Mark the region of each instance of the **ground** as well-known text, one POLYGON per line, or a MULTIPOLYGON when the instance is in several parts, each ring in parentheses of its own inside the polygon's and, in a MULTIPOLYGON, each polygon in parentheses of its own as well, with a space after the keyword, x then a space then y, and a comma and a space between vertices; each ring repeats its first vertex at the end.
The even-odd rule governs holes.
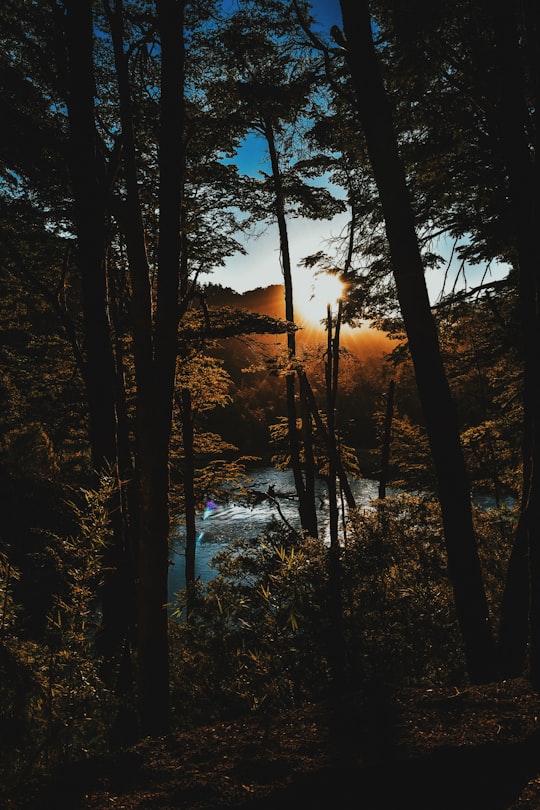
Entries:
POLYGON ((38 788, 22 791, 8 800, 5 810, 219 810, 230 807, 245 810, 287 810, 304 806, 314 810, 396 810, 407 807, 428 810, 540 810, 540 697, 525 680, 519 679, 483 686, 436 689, 407 689, 368 697, 357 694, 280 715, 264 722, 254 716, 240 721, 216 724, 155 741, 147 740, 115 756, 68 766, 38 788))

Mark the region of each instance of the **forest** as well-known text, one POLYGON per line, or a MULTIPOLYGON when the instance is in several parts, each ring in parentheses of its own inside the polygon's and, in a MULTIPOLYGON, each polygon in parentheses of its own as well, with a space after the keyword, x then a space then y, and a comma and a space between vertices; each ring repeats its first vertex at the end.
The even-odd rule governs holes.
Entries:
MULTIPOLYGON (((379 734, 394 695, 409 690, 457 695, 498 692, 522 684, 513 706, 529 728, 540 698, 540 450, 540 285, 537 147, 538 9, 532 0, 494 4, 485 0, 339 0, 333 25, 320 24, 321 3, 303 0, 4 0, 1 7, 0 256, 0 461, 2 517, 0 536, 0 796, 14 810, 23 787, 100 756, 110 759, 203 728, 254 722, 267 741, 279 717, 353 699, 369 710, 347 741, 379 734), (276 505, 276 516, 259 537, 235 540, 215 557, 216 576, 204 585, 195 574, 198 516, 215 496, 250 503, 249 472, 263 464, 292 473, 298 525, 283 520, 277 492, 262 493, 276 505), (298 277, 291 253, 291 226, 296 220, 326 222, 344 215, 345 227, 299 264, 306 283, 330 277, 341 285, 313 335, 300 318, 298 277), (271 286, 254 265, 252 293, 241 295, 230 288, 227 269, 255 231, 272 228, 283 283, 271 286), (185 589, 170 598, 171 526, 180 520, 185 536, 185 589), (356 504, 351 480, 376 479, 379 493, 368 510, 356 504), (330 534, 322 536, 316 491, 324 483, 330 534), (242 158, 253 143, 264 159, 254 171, 242 158), (435 301, 427 282, 434 277, 441 292, 435 301)), ((103 801, 66 807, 190 807, 182 803, 123 804, 103 801)), ((206 807, 241 806, 223 796, 206 807)), ((501 795, 485 808, 505 810, 501 795)))

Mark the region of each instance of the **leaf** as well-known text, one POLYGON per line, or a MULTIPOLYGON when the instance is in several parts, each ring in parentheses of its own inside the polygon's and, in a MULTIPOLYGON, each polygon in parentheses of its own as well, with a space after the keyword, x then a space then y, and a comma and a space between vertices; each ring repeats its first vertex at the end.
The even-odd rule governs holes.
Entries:
POLYGON ((180 340, 188 341, 203 337, 214 338, 231 337, 248 334, 283 334, 299 329, 296 325, 284 320, 256 313, 250 313, 243 310, 234 310, 229 307, 209 309, 207 319, 202 312, 191 312, 183 318, 178 334, 180 340))

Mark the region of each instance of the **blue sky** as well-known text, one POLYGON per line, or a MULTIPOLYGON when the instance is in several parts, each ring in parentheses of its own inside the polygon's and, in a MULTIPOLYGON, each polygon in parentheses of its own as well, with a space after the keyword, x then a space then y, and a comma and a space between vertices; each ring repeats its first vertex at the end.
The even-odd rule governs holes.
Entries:
POLYGON ((324 30, 329 31, 333 24, 337 24, 341 29, 342 23, 341 10, 339 0, 311 0, 311 4, 313 11, 313 15, 317 21, 324 30))

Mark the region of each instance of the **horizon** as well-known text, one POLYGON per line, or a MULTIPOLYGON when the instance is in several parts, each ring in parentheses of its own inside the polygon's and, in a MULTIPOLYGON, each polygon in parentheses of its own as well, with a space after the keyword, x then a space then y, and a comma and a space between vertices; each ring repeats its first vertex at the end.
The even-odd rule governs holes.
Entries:
MULTIPOLYGON (((360 325, 352 326, 344 323, 341 328, 341 347, 363 360, 386 353, 391 350, 395 340, 389 338, 384 331, 372 326, 369 321, 363 321, 360 325)), ((251 307, 246 311, 251 311, 277 318, 284 318, 284 308, 283 283, 278 282, 263 286, 258 286, 250 290, 239 292, 230 287, 219 285, 225 295, 231 295, 243 299, 257 296, 263 299, 268 296, 267 302, 251 307)), ((326 325, 308 316, 303 315, 300 305, 295 305, 295 322, 299 328, 297 335, 299 349, 326 344, 326 325)), ((259 334, 258 340, 276 341, 280 337, 275 335, 263 336, 259 334)), ((237 302, 240 309, 244 309, 241 302, 237 302)))

